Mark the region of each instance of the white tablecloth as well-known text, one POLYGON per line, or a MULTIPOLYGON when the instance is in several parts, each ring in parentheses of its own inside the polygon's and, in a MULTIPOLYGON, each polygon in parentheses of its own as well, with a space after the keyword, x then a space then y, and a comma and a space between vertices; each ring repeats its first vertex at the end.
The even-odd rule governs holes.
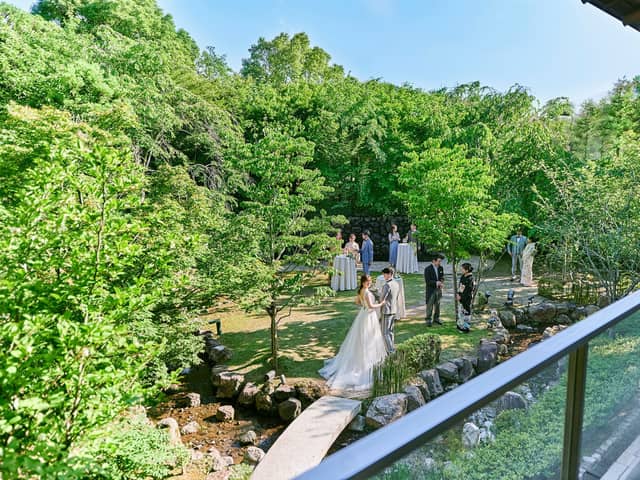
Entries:
POLYGON ((417 255, 414 246, 416 244, 406 243, 402 243, 398 245, 398 253, 397 257, 396 270, 400 273, 415 273, 419 271, 417 255))
POLYGON ((333 269, 334 267, 335 272, 331 279, 331 287, 334 291, 349 290, 353 290, 357 288, 356 264, 354 259, 343 255, 339 255, 334 258, 333 269))
MULTIPOLYGON (((404 286, 402 278, 396 276, 395 281, 399 283, 400 289, 398 297, 397 314, 397 319, 405 318, 406 314, 405 307, 405 297, 404 286)), ((381 275, 377 277, 375 285, 377 295, 379 296, 385 283, 384 275, 381 275)), ((378 309, 378 313, 380 316, 380 309, 378 309)))

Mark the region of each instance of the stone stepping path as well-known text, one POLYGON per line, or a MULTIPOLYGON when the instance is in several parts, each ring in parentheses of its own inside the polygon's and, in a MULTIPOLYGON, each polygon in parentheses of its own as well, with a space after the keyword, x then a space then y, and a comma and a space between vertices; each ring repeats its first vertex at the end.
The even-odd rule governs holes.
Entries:
POLYGON ((322 397, 307 408, 290 424, 269 449, 266 455, 258 465, 251 476, 251 480, 286 480, 297 476, 320 463, 335 440, 339 435, 359 413, 361 409, 361 401, 328 395, 322 397))

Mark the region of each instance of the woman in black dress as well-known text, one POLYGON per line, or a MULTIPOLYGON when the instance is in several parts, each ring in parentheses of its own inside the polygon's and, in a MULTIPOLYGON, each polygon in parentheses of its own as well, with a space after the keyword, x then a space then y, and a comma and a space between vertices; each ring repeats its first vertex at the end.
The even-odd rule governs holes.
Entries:
POLYGON ((457 323, 458 329, 465 332, 469 331, 470 327, 469 323, 471 314, 471 307, 474 285, 474 281, 472 273, 473 269, 472 265, 466 262, 461 265, 462 273, 459 282, 457 297, 461 307, 460 317, 457 323))

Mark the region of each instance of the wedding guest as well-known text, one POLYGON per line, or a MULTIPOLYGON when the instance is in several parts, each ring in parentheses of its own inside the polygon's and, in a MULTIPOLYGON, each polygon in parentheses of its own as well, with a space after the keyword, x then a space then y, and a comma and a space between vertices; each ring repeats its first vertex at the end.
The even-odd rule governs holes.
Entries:
POLYGON ((473 273, 473 268, 471 264, 466 262, 461 265, 462 273, 460 277, 457 296, 467 316, 471 314, 471 306, 474 284, 473 273))
POLYGON ((391 231, 388 235, 389 247, 389 263, 394 267, 396 266, 397 260, 398 245, 400 241, 400 236, 398 232, 398 228, 396 224, 391 224, 391 231))
POLYGON ((338 229, 336 233, 336 237, 335 237, 340 243, 340 248, 342 248, 344 243, 344 241, 341 229, 338 229))
POLYGON ((370 270, 373 260, 374 251, 374 247, 373 243, 370 238, 370 233, 367 229, 362 235, 363 239, 362 247, 360 252, 361 254, 361 259, 363 266, 363 270, 365 275, 369 275, 370 270))
POLYGON ((430 328, 434 322, 439 325, 443 325, 440 319, 440 302, 442 295, 442 291, 444 283, 444 270, 441 264, 444 257, 442 254, 436 254, 429 265, 424 269, 424 275, 426 286, 426 316, 425 321, 430 328))
POLYGON ((514 281, 516 278, 516 272, 518 267, 522 273, 522 253, 527 243, 527 237, 522 234, 522 230, 520 228, 517 232, 517 234, 512 236, 507 244, 506 249, 510 256, 512 260, 511 281, 514 281))
POLYGON ((522 251, 522 255, 521 278, 520 283, 525 286, 533 286, 533 279, 532 266, 536 249, 536 243, 529 239, 527 244, 522 251))
POLYGON ((360 263, 360 248, 356 240, 356 235, 353 233, 349 235, 349 241, 345 245, 345 253, 354 257, 356 263, 360 263))

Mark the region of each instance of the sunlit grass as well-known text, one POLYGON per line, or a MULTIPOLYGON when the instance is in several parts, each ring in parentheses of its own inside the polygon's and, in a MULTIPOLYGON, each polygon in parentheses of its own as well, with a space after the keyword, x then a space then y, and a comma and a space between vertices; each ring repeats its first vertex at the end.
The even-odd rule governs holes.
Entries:
MULTIPOLYGON (((283 373, 289 378, 319 378, 317 372, 323 365, 323 361, 335 355, 355 318, 359 308, 355 303, 355 291, 338 292, 317 306, 304 306, 294 309, 290 317, 282 321, 279 330, 280 363, 283 373)), ((223 333, 219 340, 235 352, 228 367, 246 374, 251 379, 257 379, 270 369, 268 365, 270 354, 270 322, 267 314, 248 314, 231 307, 206 318, 221 318, 223 333)), ((474 350, 480 339, 488 333, 482 328, 474 329, 469 335, 458 332, 454 324, 452 298, 445 296, 442 302, 442 319, 445 325, 428 328, 424 321, 424 309, 415 311, 418 307, 424 305, 424 281, 422 275, 403 275, 406 307, 409 317, 396 323, 395 332, 397 344, 419 334, 428 332, 441 335, 443 351, 442 358, 449 359, 474 350)))

